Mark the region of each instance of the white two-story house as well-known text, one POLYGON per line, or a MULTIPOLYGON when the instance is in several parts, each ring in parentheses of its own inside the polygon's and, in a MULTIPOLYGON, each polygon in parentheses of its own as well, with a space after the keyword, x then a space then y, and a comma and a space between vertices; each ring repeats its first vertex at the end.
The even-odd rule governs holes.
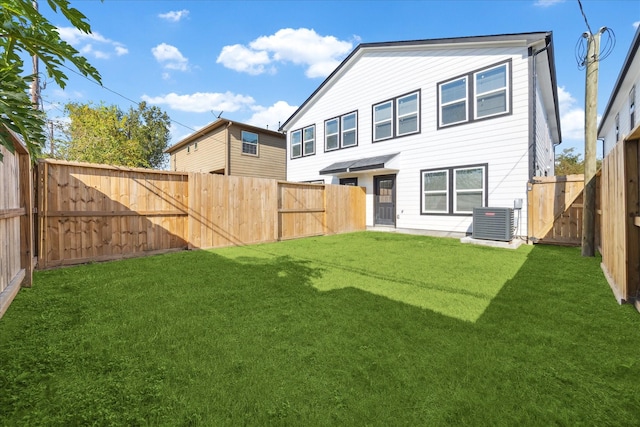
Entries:
POLYGON ((473 207, 512 207, 522 205, 516 235, 526 236, 527 184, 533 176, 554 175, 554 147, 561 142, 561 138, 552 36, 549 32, 360 44, 281 127, 287 134, 287 180, 365 186, 367 197, 367 226, 381 226, 452 233, 471 233, 473 207))

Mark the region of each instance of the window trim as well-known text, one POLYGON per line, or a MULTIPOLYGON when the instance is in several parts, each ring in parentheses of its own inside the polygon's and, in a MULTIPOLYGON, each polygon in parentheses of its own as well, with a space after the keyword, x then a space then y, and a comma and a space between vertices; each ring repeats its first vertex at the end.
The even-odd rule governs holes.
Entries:
POLYGON ((241 154, 244 155, 255 157, 259 157, 259 135, 258 133, 249 131, 241 130, 241 154), (256 140, 255 144, 250 142, 245 142, 244 135, 245 133, 252 134, 256 136, 256 140), (255 153, 246 152, 245 149, 245 144, 248 146, 255 146, 255 153))
POLYGON ((437 83, 437 130, 465 124, 488 120, 513 114, 513 98, 512 93, 513 89, 512 68, 512 58, 498 62, 437 83), (475 79, 477 75, 488 70, 498 68, 504 66, 506 71, 506 85, 505 89, 506 93, 505 107, 506 111, 485 116, 478 117, 476 105, 478 95, 476 92, 476 84, 475 79), (467 77, 466 103, 466 120, 447 124, 442 124, 442 113, 441 92, 443 84, 444 85, 467 77))
POLYGON ((421 89, 417 89, 377 103, 372 105, 372 142, 375 143, 421 133, 421 89), (417 115, 417 130, 411 132, 400 134, 398 132, 399 127, 398 104, 401 99, 414 95, 417 95, 417 110, 415 114, 417 115), (391 104, 391 118, 383 121, 375 122, 376 117, 375 116, 376 108, 385 104, 391 104), (391 125, 391 136, 376 139, 376 124, 388 122, 389 121, 391 125))
POLYGON ((420 211, 420 215, 443 216, 472 216, 473 212, 455 210, 456 206, 455 200, 458 192, 455 187, 455 172, 458 170, 482 168, 483 172, 482 205, 484 207, 488 206, 488 163, 482 163, 480 164, 475 164, 447 167, 433 168, 420 170, 420 203, 419 207, 420 211), (447 212, 426 211, 424 204, 424 174, 430 172, 439 172, 442 171, 447 171, 447 212))
POLYGON ((346 148, 358 146, 358 111, 355 110, 347 113, 325 120, 324 125, 324 152, 330 152, 346 148), (346 131, 345 132, 343 123, 345 118, 352 115, 355 115, 355 127, 346 131), (352 130, 355 134, 355 143, 351 145, 344 145, 344 133, 352 130), (337 133, 327 134, 327 124, 333 121, 337 121, 337 133), (328 148, 327 141, 328 136, 333 136, 337 136, 337 146, 334 148, 328 148))

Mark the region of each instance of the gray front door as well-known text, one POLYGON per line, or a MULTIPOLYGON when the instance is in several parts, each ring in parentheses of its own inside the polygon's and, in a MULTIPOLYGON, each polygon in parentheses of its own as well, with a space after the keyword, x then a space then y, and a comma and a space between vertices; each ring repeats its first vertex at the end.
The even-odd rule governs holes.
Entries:
POLYGON ((395 206, 395 181, 396 175, 386 175, 382 176, 374 176, 374 210, 375 212, 374 225, 388 225, 395 226, 395 219, 396 215, 395 206))

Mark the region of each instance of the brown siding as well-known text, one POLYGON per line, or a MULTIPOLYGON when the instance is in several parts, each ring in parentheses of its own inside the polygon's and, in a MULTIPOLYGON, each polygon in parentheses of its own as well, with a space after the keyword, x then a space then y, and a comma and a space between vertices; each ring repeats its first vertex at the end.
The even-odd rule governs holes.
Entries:
POLYGON ((241 176, 248 176, 262 178, 268 178, 282 180, 286 179, 286 140, 284 135, 280 136, 273 135, 272 133, 264 133, 248 128, 246 130, 258 134, 258 156, 243 154, 242 149, 241 133, 244 128, 240 125, 233 125, 230 129, 230 175, 241 176))
POLYGON ((182 171, 208 173, 225 169, 226 163, 225 147, 226 145, 226 127, 223 126, 206 135, 202 136, 185 146, 171 154, 170 167, 172 171, 182 171), (197 142, 197 150, 195 145, 197 142), (189 153, 187 150, 189 146, 189 153))

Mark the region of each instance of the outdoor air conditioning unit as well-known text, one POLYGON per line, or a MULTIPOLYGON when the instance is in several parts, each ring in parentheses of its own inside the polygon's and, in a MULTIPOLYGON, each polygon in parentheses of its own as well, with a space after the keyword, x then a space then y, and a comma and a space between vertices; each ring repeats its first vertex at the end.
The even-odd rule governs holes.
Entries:
POLYGON ((479 239, 501 241, 510 241, 513 239, 514 223, 514 210, 511 208, 499 208, 483 207, 483 208, 473 208, 473 225, 472 238, 479 239))

